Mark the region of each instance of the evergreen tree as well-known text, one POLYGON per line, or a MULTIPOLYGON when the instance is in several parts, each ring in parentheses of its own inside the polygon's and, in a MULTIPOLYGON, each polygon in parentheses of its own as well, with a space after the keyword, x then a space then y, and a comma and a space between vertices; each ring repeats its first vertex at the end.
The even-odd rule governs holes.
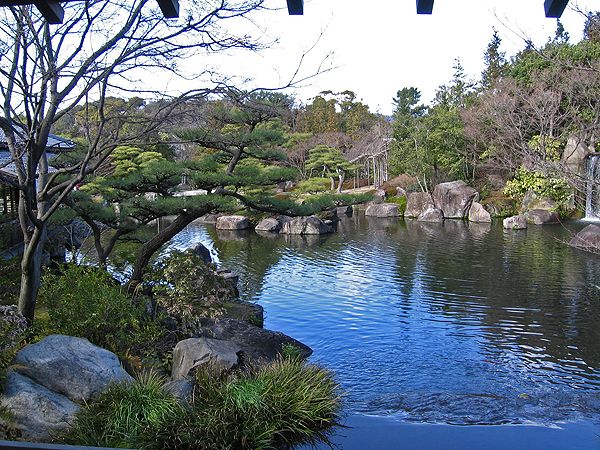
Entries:
POLYGON ((505 56, 505 52, 500 52, 500 47, 502 41, 496 29, 493 29, 493 34, 491 39, 487 46, 484 56, 485 69, 482 73, 482 81, 481 83, 484 89, 486 89, 493 85, 496 80, 503 76, 507 62, 505 56))

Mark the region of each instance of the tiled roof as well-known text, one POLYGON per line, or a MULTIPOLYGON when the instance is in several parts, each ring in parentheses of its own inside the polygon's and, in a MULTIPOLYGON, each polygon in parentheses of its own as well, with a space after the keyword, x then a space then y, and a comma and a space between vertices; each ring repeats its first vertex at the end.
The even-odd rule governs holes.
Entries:
MULTIPOLYGON (((74 143, 69 140, 53 134, 50 134, 48 138, 47 147, 48 150, 61 151, 68 151, 74 149, 74 143)), ((6 137, 4 131, 0 128, 0 151, 8 148, 6 137)), ((24 136, 17 132, 17 139, 23 140, 24 136)))

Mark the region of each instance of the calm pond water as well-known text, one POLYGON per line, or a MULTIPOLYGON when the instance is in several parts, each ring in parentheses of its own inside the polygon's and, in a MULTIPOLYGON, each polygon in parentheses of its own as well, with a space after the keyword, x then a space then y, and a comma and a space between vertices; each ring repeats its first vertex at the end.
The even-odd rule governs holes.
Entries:
POLYGON ((242 299, 259 302, 265 308, 266 328, 280 330, 310 345, 316 351, 311 359, 333 370, 347 394, 346 409, 349 415, 376 416, 407 424, 496 425, 512 424, 554 426, 566 423, 585 423, 590 436, 600 432, 600 258, 566 247, 562 242, 584 225, 575 222, 564 226, 531 227, 525 231, 504 232, 499 223, 489 225, 447 221, 442 225, 392 219, 367 218, 363 214, 341 220, 337 233, 326 236, 262 236, 252 232, 220 232, 209 226, 193 224, 177 236, 171 246, 184 248, 200 241, 209 247, 221 266, 239 272, 242 299))

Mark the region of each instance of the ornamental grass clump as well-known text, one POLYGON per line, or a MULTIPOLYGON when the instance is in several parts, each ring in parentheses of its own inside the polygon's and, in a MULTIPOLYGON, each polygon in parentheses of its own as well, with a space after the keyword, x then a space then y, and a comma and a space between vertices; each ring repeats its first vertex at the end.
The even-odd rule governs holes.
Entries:
POLYGON ((63 438, 63 442, 80 445, 122 448, 146 448, 139 445, 146 437, 151 435, 156 430, 164 429, 165 424, 186 416, 187 412, 181 404, 169 393, 164 388, 164 380, 151 371, 139 376, 132 382, 115 384, 111 386, 93 402, 83 407, 77 417, 73 428, 70 433, 63 438))
POLYGON ((340 389, 329 371, 314 365, 308 365, 298 358, 281 358, 269 364, 217 376, 210 367, 197 369, 194 392, 189 404, 184 406, 164 391, 154 377, 151 381, 140 379, 132 383, 113 386, 95 402, 84 407, 78 416, 73 430, 64 441, 70 443, 111 447, 124 447, 144 449, 196 449, 200 450, 251 449, 277 449, 301 443, 328 442, 328 433, 338 422, 341 405, 340 389))

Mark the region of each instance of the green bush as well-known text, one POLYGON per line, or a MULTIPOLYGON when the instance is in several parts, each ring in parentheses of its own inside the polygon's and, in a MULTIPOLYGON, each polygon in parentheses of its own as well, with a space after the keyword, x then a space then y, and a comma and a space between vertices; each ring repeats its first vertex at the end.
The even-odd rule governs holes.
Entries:
POLYGON ((44 335, 54 333, 87 338, 90 342, 114 352, 121 356, 128 354, 139 355, 153 351, 155 343, 163 336, 163 330, 149 316, 142 301, 134 301, 122 291, 122 287, 114 282, 107 273, 99 269, 70 264, 64 266, 59 274, 47 274, 43 278, 39 295, 40 305, 48 309, 48 320, 38 334, 44 335))
POLYGON ((150 285, 156 302, 165 309, 170 316, 179 320, 184 326, 198 317, 219 317, 225 314, 224 302, 234 299, 236 295, 233 289, 221 276, 217 275, 212 264, 205 264, 202 259, 191 250, 183 251, 173 251, 166 257, 157 262, 153 269, 145 278, 146 282, 150 285))
POLYGON ((66 443, 79 445, 121 448, 161 448, 152 446, 140 446, 140 442, 153 434, 154 430, 163 430, 166 424, 186 417, 188 413, 180 403, 169 393, 163 387, 164 380, 150 372, 136 378, 135 382, 115 384, 111 386, 94 402, 84 406, 76 418, 73 428, 62 440, 66 443))
POLYGON ((5 379, 5 371, 12 361, 15 354, 20 348, 24 341, 27 328, 27 323, 24 317, 17 311, 17 307, 13 305, 11 306, 0 306, 0 392, 5 379))
POLYGON ((390 197, 386 198, 385 202, 389 203, 393 203, 398 205, 398 210, 401 216, 403 215, 406 209, 407 201, 407 197, 405 196, 393 196, 395 197, 390 197))
POLYGON ((300 181, 297 185, 295 191, 301 193, 319 193, 326 192, 331 190, 331 180, 328 178, 316 178, 316 177, 300 181))
MULTIPOLYGON (((287 444, 314 443, 327 440, 328 431, 337 424, 341 403, 339 388, 329 371, 313 365, 307 365, 298 358, 282 358, 270 364, 243 372, 237 372, 221 378, 215 378, 209 370, 196 372, 197 379, 192 416, 187 424, 172 424, 179 427, 175 434, 182 440, 183 449, 277 449, 287 444)), ((168 442, 168 438, 165 434, 161 440, 168 442)))
POLYGON ((566 205, 569 199, 572 194, 572 190, 565 179, 558 177, 552 177, 540 172, 528 170, 521 166, 516 172, 514 178, 507 182, 503 192, 509 197, 516 199, 522 199, 527 191, 532 191, 539 196, 549 198, 557 202, 558 206, 566 205))
POLYGON ((18 258, 14 258, 7 260, 0 258, 0 305, 6 305, 15 304, 16 302, 19 290, 21 273, 20 266, 20 262, 18 258))

